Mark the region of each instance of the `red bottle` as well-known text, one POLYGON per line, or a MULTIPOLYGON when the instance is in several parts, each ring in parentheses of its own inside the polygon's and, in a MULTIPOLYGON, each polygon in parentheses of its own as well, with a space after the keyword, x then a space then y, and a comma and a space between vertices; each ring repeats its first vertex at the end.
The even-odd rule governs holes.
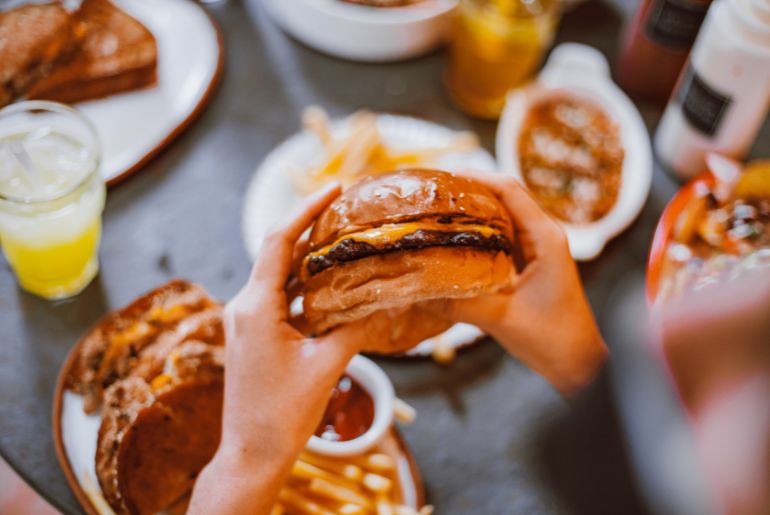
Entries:
POLYGON ((662 102, 667 101, 673 89, 710 4, 712 0, 643 0, 625 35, 622 52, 616 69, 617 81, 630 96, 662 102))

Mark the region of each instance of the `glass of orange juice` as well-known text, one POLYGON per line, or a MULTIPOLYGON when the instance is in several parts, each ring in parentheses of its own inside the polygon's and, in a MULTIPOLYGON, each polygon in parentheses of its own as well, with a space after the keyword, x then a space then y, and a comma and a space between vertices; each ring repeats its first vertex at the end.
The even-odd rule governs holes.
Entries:
POLYGON ((101 219, 105 198, 105 184, 99 173, 100 147, 93 125, 79 111, 55 102, 32 101, 17 103, 0 110, 0 245, 21 287, 30 292, 48 299, 59 299, 73 296, 86 287, 98 272, 98 250, 101 233, 101 219))
POLYGON ((449 53, 449 64, 446 76, 447 87, 452 98, 459 107, 468 114, 482 118, 497 119, 502 111, 507 91, 530 79, 539 66, 545 52, 551 45, 559 15, 559 0, 460 0, 458 12, 455 18, 449 53))

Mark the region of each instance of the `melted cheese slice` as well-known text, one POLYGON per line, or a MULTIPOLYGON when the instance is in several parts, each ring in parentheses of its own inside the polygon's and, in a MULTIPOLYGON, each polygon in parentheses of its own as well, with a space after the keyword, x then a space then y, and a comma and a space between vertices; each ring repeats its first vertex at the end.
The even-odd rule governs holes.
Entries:
POLYGON ((476 224, 442 224, 435 222, 412 222, 400 224, 388 224, 356 233, 348 234, 339 238, 331 244, 309 254, 307 258, 325 255, 335 246, 346 240, 352 240, 369 244, 375 247, 384 247, 401 239, 405 236, 421 230, 453 233, 472 232, 478 233, 485 237, 490 237, 501 234, 502 232, 489 226, 476 224))

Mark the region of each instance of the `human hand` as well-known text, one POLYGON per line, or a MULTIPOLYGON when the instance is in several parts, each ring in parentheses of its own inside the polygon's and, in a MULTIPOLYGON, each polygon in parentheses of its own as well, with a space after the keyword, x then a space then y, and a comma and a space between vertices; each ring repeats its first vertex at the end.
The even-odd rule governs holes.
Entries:
POLYGON ((556 389, 565 394, 573 393, 589 382, 606 358, 607 350, 596 324, 584 292, 576 265, 570 254, 565 234, 559 225, 549 217, 512 177, 480 172, 465 172, 464 175, 485 185, 498 197, 508 210, 514 223, 518 245, 525 262, 524 268, 511 291, 466 299, 449 301, 441 308, 444 315, 454 321, 474 324, 498 340, 507 351, 547 379, 556 389))
POLYGON ((297 320, 290 317, 289 301, 293 296, 290 277, 299 257, 304 255, 302 234, 341 191, 339 185, 333 185, 314 196, 300 213, 284 228, 267 237, 247 284, 228 304, 225 311, 226 354, 224 411, 221 443, 213 460, 204 470, 196 483, 189 513, 268 513, 295 460, 319 423, 331 392, 351 358, 363 349, 378 350, 398 343, 411 346, 434 333, 431 325, 422 324, 421 329, 404 333, 416 311, 409 308, 399 313, 379 313, 358 322, 339 327, 324 335, 314 338, 304 335, 297 320))
POLYGON ((366 321, 341 327, 318 338, 307 338, 290 323, 285 285, 292 269, 292 256, 298 239, 317 216, 340 192, 339 186, 335 185, 314 196, 300 213, 284 228, 267 236, 247 284, 227 305, 224 319, 226 338, 225 392, 221 443, 213 460, 204 470, 196 484, 191 504, 190 513, 268 513, 295 460, 320 421, 331 391, 351 358, 362 348, 377 340, 375 329, 388 329, 384 326, 372 327, 372 322, 366 321))
POLYGON ((653 318, 656 338, 653 342, 663 358, 689 417, 694 443, 719 512, 727 514, 765 514, 770 513, 770 422, 770 308, 770 277, 765 269, 744 270, 739 276, 686 293, 680 298, 668 300, 654 309, 653 318))

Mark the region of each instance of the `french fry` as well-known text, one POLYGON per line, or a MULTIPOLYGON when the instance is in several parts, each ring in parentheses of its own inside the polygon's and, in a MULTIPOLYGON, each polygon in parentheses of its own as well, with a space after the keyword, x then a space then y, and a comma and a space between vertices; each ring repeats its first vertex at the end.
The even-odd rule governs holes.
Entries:
POLYGON ((392 487, 392 480, 379 474, 371 473, 364 474, 363 483, 364 487, 369 490, 378 494, 383 495, 391 491, 392 487))
POLYGON ((379 144, 379 134, 377 130, 375 117, 368 112, 369 116, 361 118, 360 126, 357 127, 355 136, 351 138, 346 152, 343 157, 342 162, 338 170, 339 180, 344 183, 352 182, 359 173, 366 165, 370 158, 372 153, 379 144))
POLYGON ((326 498, 340 503, 351 504, 355 504, 371 510, 374 506, 371 499, 360 493, 354 490, 331 482, 324 479, 316 478, 311 480, 308 489, 309 491, 317 496, 326 498))
POLYGON ((288 507, 298 510, 304 515, 335 515, 334 512, 322 506, 316 502, 308 498, 301 493, 294 489, 289 487, 283 487, 279 494, 279 500, 288 507))
POLYGON ((353 463, 366 470, 378 473, 387 473, 392 472, 395 468, 395 461, 392 456, 382 453, 367 454, 369 455, 351 457, 346 459, 350 462, 353 463))
POLYGON ((340 506, 337 510, 338 515, 366 515, 370 512, 365 508, 355 504, 346 504, 340 506))
POLYGON ((444 364, 448 364, 455 360, 456 354, 456 350, 450 343, 450 342, 443 338, 440 335, 433 338, 433 346, 432 357, 437 363, 444 364))
POLYGON ((359 481, 363 478, 364 472, 361 467, 353 464, 316 455, 305 452, 301 454, 300 459, 310 464, 334 473, 353 481, 359 481))
POLYGON ((309 194, 335 179, 347 187, 362 176, 375 175, 406 167, 435 164, 436 160, 447 153, 471 151, 479 147, 478 137, 471 132, 456 133, 447 144, 428 148, 415 148, 407 150, 396 150, 389 148, 384 142, 377 126, 377 115, 367 110, 356 111, 347 118, 349 128, 345 136, 335 135, 326 112, 317 106, 311 106, 304 110, 302 117, 303 128, 317 136, 325 149, 323 159, 309 170, 291 171, 290 176, 295 187, 301 194, 309 194))
POLYGON ((401 399, 396 397, 394 401, 394 415, 397 420, 402 423, 407 424, 411 424, 416 419, 417 413, 415 409, 407 403, 401 399))
POLYGON ((289 479, 279 494, 279 501, 269 515, 432 515, 433 506, 425 506, 419 510, 395 503, 394 494, 395 460, 388 454, 377 452, 366 455, 345 458, 344 461, 317 455, 304 451, 294 465, 289 479))
POLYGON ((380 495, 377 500, 376 511, 377 515, 394 515, 394 511, 393 506, 386 496, 380 495))
POLYGON ((333 142, 328 116, 326 112, 321 108, 317 106, 309 106, 302 112, 302 124, 305 129, 315 134, 325 147, 329 147, 333 142))
POLYGON ((308 463, 301 460, 297 460, 292 467, 291 476, 293 478, 307 481, 311 481, 317 478, 324 479, 335 484, 355 490, 359 487, 358 483, 334 474, 316 466, 308 463))

